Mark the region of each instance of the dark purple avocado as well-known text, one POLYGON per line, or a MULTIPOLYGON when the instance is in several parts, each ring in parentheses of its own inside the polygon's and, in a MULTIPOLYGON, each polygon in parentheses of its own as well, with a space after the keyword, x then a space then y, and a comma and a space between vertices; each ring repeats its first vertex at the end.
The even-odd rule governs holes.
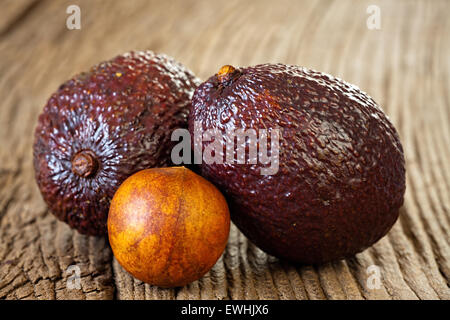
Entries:
POLYGON ((78 75, 63 84, 50 98, 38 120, 33 148, 35 176, 42 195, 52 212, 60 219, 83 234, 100 235, 107 233, 106 224, 110 201, 120 184, 132 174, 146 168, 168 166, 172 164, 170 156, 172 145, 171 134, 174 129, 187 127, 187 120, 191 98, 194 90, 200 82, 188 69, 168 56, 147 51, 128 53, 97 65, 87 72, 78 75))
MULTIPOLYGON (((261 175, 260 168, 267 165, 226 163, 201 164, 201 174, 219 187, 225 194, 229 202, 232 220, 249 239, 269 254, 298 263, 315 264, 350 257, 375 243, 388 232, 398 218, 405 191, 405 164, 402 147, 397 132, 383 111, 370 97, 355 86, 326 74, 297 66, 278 64, 265 64, 252 67, 238 68, 227 66, 199 86, 194 93, 189 120, 191 136, 194 132, 194 122, 199 123, 201 130, 216 128, 225 135, 227 130, 248 129, 280 129, 279 170, 275 175, 261 175)), ((203 141, 201 147, 203 152, 210 142, 203 141)), ((225 153, 225 140, 220 140, 221 145, 225 153)))

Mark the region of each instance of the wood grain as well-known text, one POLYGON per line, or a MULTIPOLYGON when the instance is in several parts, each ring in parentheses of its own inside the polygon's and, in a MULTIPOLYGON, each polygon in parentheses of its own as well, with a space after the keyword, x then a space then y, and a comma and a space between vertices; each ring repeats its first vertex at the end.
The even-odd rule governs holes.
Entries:
POLYGON ((3 1, 0 19, 0 298, 9 299, 450 299, 450 58, 450 22, 448 18, 450 2, 444 0, 358 1, 341 0, 305 1, 185 1, 72 1, 81 7, 82 30, 68 30, 65 23, 67 3, 60 1, 9 1, 3 1), (296 266, 267 255, 252 244, 233 226, 226 251, 214 267, 204 278, 183 288, 161 289, 137 281, 125 272, 113 257, 105 239, 81 236, 53 217, 46 207, 34 182, 31 149, 34 129, 38 115, 50 94, 65 80, 96 63, 127 51, 148 49, 169 54, 189 67, 204 80, 224 64, 247 65, 268 62, 279 62, 302 65, 333 74, 359 86, 373 97, 385 110, 400 132, 407 163, 407 191, 400 218, 388 235, 372 247, 350 259, 319 266, 296 266), (368 30, 366 7, 373 4, 381 8, 381 30, 368 30), (66 271, 70 265, 78 265, 81 273, 81 289, 69 289, 67 283, 71 274, 66 271), (381 288, 369 289, 367 267, 377 265, 381 273, 381 288))

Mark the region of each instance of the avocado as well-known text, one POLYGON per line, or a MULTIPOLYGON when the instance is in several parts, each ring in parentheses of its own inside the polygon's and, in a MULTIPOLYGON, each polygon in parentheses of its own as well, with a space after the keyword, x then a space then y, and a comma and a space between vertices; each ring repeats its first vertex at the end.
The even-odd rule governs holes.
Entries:
POLYGON ((171 165, 170 151, 172 147, 171 134, 174 129, 187 127, 187 120, 191 98, 194 90, 200 82, 193 74, 182 65, 166 55, 144 52, 130 52, 92 67, 88 72, 82 73, 61 85, 57 91, 51 96, 38 120, 33 149, 34 166, 37 183, 43 197, 53 214, 83 234, 94 235, 104 235, 107 231, 106 224, 110 201, 121 183, 132 174, 143 169, 154 167, 163 167, 171 165))
MULTIPOLYGON (((236 68, 226 65, 198 87, 193 96, 189 120, 189 128, 195 149, 204 152, 214 142, 218 154, 225 154, 227 132, 255 130, 279 130, 278 170, 272 174, 262 174, 261 167, 268 166, 260 161, 251 163, 247 154, 245 163, 237 163, 236 148, 243 147, 249 153, 251 138, 236 142, 232 161, 212 162, 201 161, 201 174, 215 184, 227 196, 232 220, 252 242, 271 255, 301 264, 318 264, 352 256, 370 246, 386 234, 397 220, 405 191, 405 162, 398 134, 386 115, 372 98, 355 86, 329 75, 298 66, 278 64, 263 64, 251 67, 236 68), (217 130, 222 138, 200 139, 194 135, 207 130, 217 130)), ((258 156, 263 145, 270 141, 257 136, 258 156)), ((269 154, 278 151, 271 147, 269 154)))

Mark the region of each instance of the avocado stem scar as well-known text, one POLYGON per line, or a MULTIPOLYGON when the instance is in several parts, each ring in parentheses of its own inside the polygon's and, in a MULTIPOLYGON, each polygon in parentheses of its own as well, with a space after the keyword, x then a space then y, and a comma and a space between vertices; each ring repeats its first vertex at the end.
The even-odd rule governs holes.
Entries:
POLYGON ((72 172, 77 175, 84 178, 90 177, 96 173, 98 168, 98 161, 95 155, 92 151, 88 150, 83 150, 77 153, 76 153, 71 162, 72 166, 72 172))

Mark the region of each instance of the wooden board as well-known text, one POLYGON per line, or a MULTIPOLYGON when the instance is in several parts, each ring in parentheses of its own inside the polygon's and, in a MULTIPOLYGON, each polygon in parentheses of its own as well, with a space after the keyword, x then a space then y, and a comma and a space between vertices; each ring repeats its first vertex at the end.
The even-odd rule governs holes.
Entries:
POLYGON ((81 30, 67 30, 66 25, 66 1, 24 1, 8 0, 2 2, 0 30, 0 298, 7 299, 412 299, 450 299, 450 293, 450 35, 450 1, 377 1, 326 0, 322 1, 211 1, 207 0, 149 1, 74 1, 81 9, 81 30), (350 259, 320 266, 296 266, 266 255, 252 244, 233 226, 226 252, 211 271, 199 281, 179 289, 161 289, 144 284, 128 275, 114 259, 105 239, 79 235, 53 217, 44 203, 34 182, 31 147, 37 117, 50 94, 65 80, 96 63, 132 49, 148 49, 169 54, 185 64, 204 80, 225 64, 243 66, 267 62, 298 64, 333 74, 361 87, 379 102, 399 130, 405 151, 407 166, 407 191, 400 218, 388 235, 372 247, 350 259), (378 5, 381 15, 381 29, 369 31, 366 22, 370 15, 365 11, 369 5, 378 5), (81 289, 70 289, 67 284, 72 274, 66 270, 71 265, 78 265, 81 276, 81 289), (380 288, 370 287, 372 264, 380 270, 380 288))

